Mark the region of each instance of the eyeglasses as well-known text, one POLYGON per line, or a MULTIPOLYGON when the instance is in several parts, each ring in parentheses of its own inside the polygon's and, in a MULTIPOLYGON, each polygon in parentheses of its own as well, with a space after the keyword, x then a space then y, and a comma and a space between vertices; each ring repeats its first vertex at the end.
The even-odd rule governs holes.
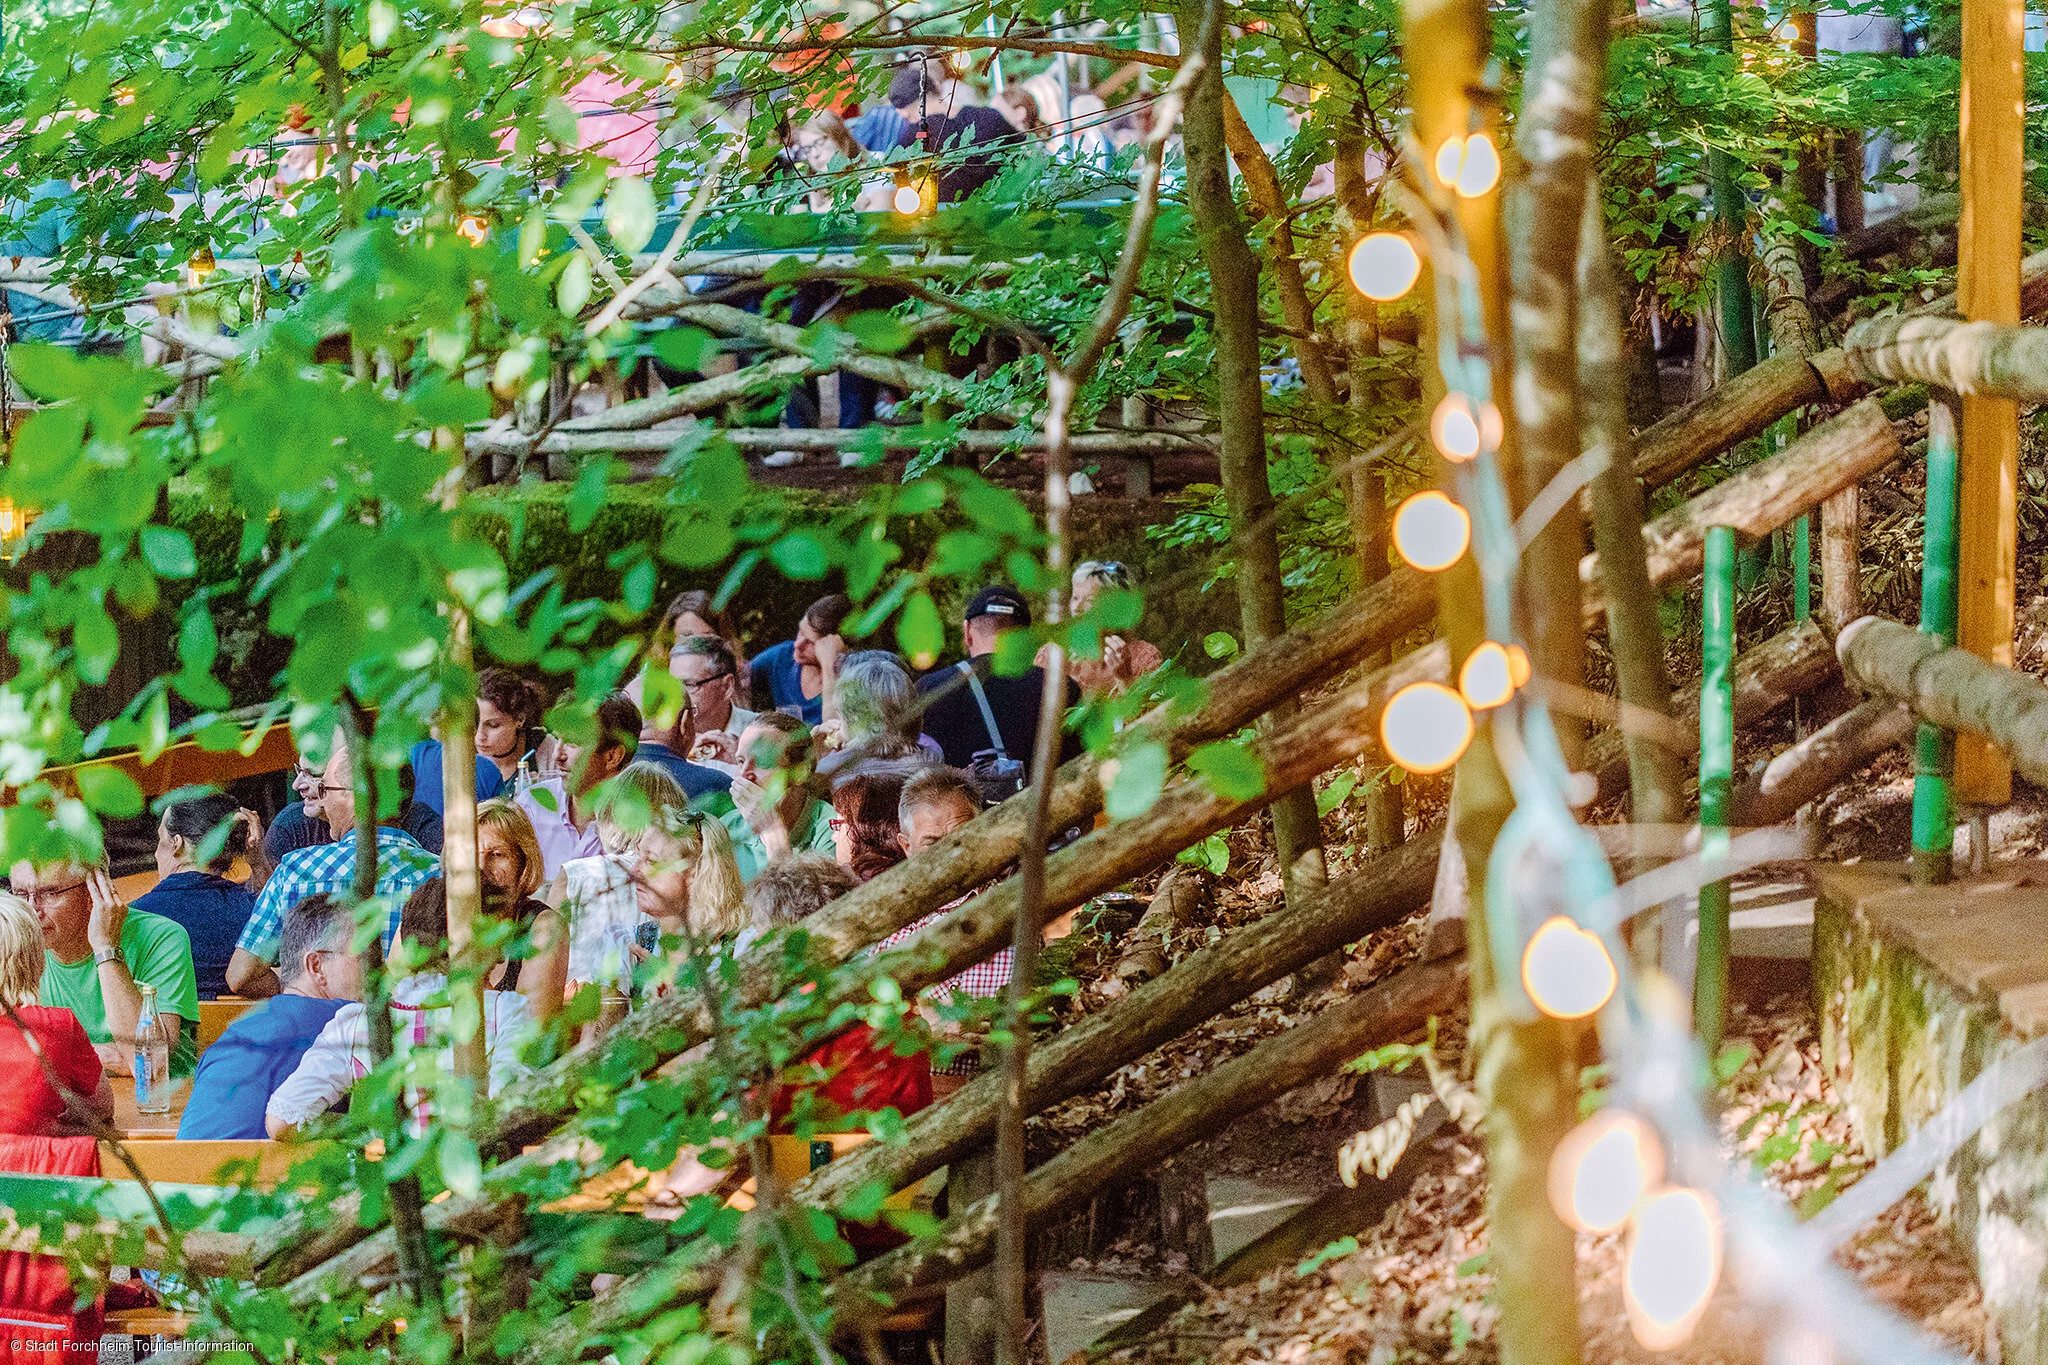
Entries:
POLYGON ((348 784, 327 784, 323 783, 318 790, 323 792, 342 791, 349 791, 353 788, 348 784))
POLYGON ((684 681, 683 686, 687 689, 694 690, 708 685, 721 679, 735 676, 731 671, 723 671, 695 681, 684 681))
POLYGON ((834 815, 827 818, 828 827, 829 831, 836 834, 846 831, 850 823, 846 817, 834 815))
POLYGON ((84 880, 60 887, 38 888, 20 895, 32 908, 37 909, 86 886, 84 880))

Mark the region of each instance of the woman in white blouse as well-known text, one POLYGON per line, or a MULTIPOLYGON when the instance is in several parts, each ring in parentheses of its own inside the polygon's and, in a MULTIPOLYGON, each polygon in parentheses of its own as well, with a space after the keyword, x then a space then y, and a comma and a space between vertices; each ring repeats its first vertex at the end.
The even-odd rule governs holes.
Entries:
MULTIPOLYGON (((415 1132, 424 1131, 430 1108, 428 1087, 455 1072, 449 1008, 443 1001, 447 988, 447 913, 444 881, 438 878, 416 890, 403 908, 399 934, 394 944, 394 962, 413 960, 413 970, 393 985, 391 1006, 395 1055, 406 1056, 429 1046, 435 1050, 431 1061, 413 1057, 411 1064, 430 1073, 407 1090, 415 1132)), ((266 1129, 272 1138, 286 1138, 336 1105, 375 1064, 370 1045, 368 1016, 362 1002, 345 1005, 324 1027, 297 1068, 272 1095, 265 1109, 266 1129)), ((526 998, 516 991, 484 990, 483 1021, 489 1092, 494 1095, 524 1069, 518 1051, 533 1031, 526 998)))
POLYGON ((526 970, 560 985, 552 992, 540 987, 535 998, 566 1001, 587 983, 621 992, 631 991, 635 966, 651 955, 642 945, 643 926, 664 938, 685 931, 711 943, 738 936, 747 924, 742 884, 728 834, 720 820, 691 809, 682 788, 668 772, 651 764, 634 763, 600 791, 594 809, 603 855, 567 861, 544 899, 559 910, 551 936, 536 929, 536 943, 553 936, 554 944, 542 947, 526 970), (559 932, 562 920, 567 920, 566 940, 559 932))

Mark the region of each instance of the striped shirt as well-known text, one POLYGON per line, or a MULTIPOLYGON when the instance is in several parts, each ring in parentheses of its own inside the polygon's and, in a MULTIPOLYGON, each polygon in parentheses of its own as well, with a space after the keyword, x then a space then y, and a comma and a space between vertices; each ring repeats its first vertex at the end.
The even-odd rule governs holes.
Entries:
MULTIPOLYGON (((355 874, 355 840, 352 836, 335 842, 292 851, 281 860, 261 892, 235 946, 268 962, 275 962, 280 944, 283 919, 289 909, 313 894, 347 897, 355 874)), ((440 860, 400 829, 381 825, 377 830, 378 864, 375 891, 389 918, 384 942, 387 949, 397 932, 401 910, 407 898, 422 885, 440 875, 440 860)))

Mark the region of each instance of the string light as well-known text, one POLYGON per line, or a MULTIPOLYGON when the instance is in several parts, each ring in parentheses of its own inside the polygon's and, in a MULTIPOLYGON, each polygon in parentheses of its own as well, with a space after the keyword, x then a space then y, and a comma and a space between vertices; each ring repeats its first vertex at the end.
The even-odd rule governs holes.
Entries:
POLYGON ((922 197, 917 187, 908 183, 897 186, 892 201, 896 211, 907 216, 916 214, 922 206, 922 197))
POLYGON ((1721 1237, 1716 1210, 1704 1192, 1678 1187, 1644 1198, 1634 1216, 1624 1270, 1624 1298, 1633 1332, 1644 1347, 1655 1352, 1672 1349, 1688 1339, 1704 1312, 1719 1276, 1722 1254, 1721 1237))
POLYGON ((1524 951, 1522 970, 1524 987, 1532 1002, 1545 1014, 1558 1019, 1580 1019, 1597 1012, 1612 996, 1618 982, 1617 970, 1601 939, 1559 914, 1541 924, 1524 951))
POLYGON ((1502 418, 1493 403, 1475 403, 1463 393, 1446 394, 1433 411, 1430 427, 1432 441, 1445 458, 1455 463, 1466 461, 1497 448, 1503 433, 1502 418))
POLYGON ((1433 169, 1438 182, 1448 188, 1456 183, 1465 153, 1465 140, 1460 137, 1453 137, 1446 140, 1440 147, 1435 157, 1433 169))
POLYGON ((488 225, 485 219, 478 215, 467 215, 458 222, 454 231, 474 246, 481 246, 488 238, 488 225))
POLYGON ((1384 706, 1380 726, 1382 746, 1398 765, 1419 776, 1443 772, 1453 766, 1474 737, 1474 717, 1456 692, 1435 682, 1417 682, 1404 687, 1384 706))
POLYGON ((1393 521, 1392 533, 1396 549, 1406 563, 1419 570, 1430 572, 1439 571, 1457 562, 1470 544, 1471 519, 1464 509, 1439 490, 1427 490, 1410 496, 1397 508, 1393 521))
POLYGON ((1653 1131, 1632 1112, 1607 1108, 1577 1126, 1554 1151, 1549 1173, 1549 1193, 1553 1207, 1563 1220, 1580 1232, 1603 1233, 1622 1227, 1646 1192, 1655 1186, 1662 1173, 1662 1150, 1653 1131))
POLYGON ((1461 162, 1455 178, 1455 188, 1460 196, 1468 199, 1480 197, 1494 189, 1500 179, 1502 167, 1500 156, 1491 138, 1485 132, 1478 132, 1465 140, 1461 162))
POLYGON ((1475 710, 1486 710, 1503 704, 1528 680, 1529 668, 1526 652, 1518 646, 1486 641, 1472 651, 1460 669, 1459 690, 1467 704, 1475 710))
POLYGON ((217 268, 217 261, 209 246, 202 246, 189 260, 187 268, 188 282, 195 287, 203 283, 217 268))
POLYGON ((1364 237, 1353 247, 1348 260, 1349 274, 1355 286, 1368 298, 1382 302, 1397 300, 1409 292, 1419 277, 1421 266, 1420 256, 1406 234, 1376 231, 1364 237))

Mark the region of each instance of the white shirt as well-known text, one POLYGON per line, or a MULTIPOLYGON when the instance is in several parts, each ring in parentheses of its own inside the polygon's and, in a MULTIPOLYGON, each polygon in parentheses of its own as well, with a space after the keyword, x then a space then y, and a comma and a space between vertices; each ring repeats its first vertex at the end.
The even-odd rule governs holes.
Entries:
POLYGON ((567 976, 570 983, 614 984, 629 989, 633 970, 633 949, 641 925, 656 922, 641 910, 629 870, 612 855, 572 859, 562 866, 567 879, 564 907, 570 924, 567 976))
MULTIPOLYGON (((298 1127, 331 1110, 374 1065, 365 1005, 356 1001, 343 1007, 324 1027, 296 1069, 270 1097, 265 1116, 298 1127)), ((394 1055, 407 1057, 417 1045, 439 1044, 438 1066, 446 1075, 454 1072, 453 1046, 448 1040, 450 1010, 445 1005, 419 1009, 417 1004, 447 990, 447 978, 431 972, 405 978, 394 985, 392 1003, 394 1055)), ((494 1096, 522 1069, 517 1054, 531 1023, 525 998, 519 993, 486 989, 484 995, 484 1032, 489 1092, 494 1096)), ((423 1092, 409 1092, 416 1127, 423 1128, 427 1110, 423 1092)))
POLYGON ((571 803, 559 778, 537 780, 514 798, 514 803, 527 814, 543 858, 545 882, 552 882, 569 860, 599 856, 603 851, 594 817, 587 828, 579 830, 571 820, 571 803), (535 792, 542 789, 548 791, 552 809, 535 796, 535 792))

